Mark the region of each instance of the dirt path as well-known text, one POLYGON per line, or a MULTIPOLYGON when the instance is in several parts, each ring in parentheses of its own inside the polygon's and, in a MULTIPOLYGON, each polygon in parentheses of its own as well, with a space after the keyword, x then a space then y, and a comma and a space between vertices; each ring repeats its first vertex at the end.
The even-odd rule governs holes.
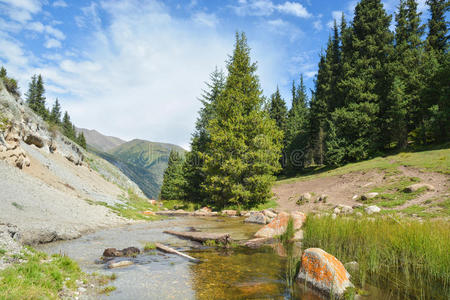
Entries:
MULTIPOLYGON (((280 210, 288 211, 299 210, 307 212, 317 211, 332 207, 338 204, 353 205, 359 202, 352 199, 354 195, 360 195, 369 191, 375 187, 389 184, 388 180, 392 181, 392 177, 387 178, 384 172, 377 170, 362 172, 355 172, 342 175, 311 179, 306 181, 298 181, 293 183, 281 184, 274 186, 272 190, 277 198, 280 210), (313 199, 322 194, 328 194, 327 203, 313 203, 313 200, 300 206, 295 203, 302 194, 307 192, 314 195, 313 199)), ((436 190, 427 192, 401 206, 395 208, 400 209, 416 204, 420 204, 428 199, 437 198, 449 193, 449 176, 438 173, 427 173, 417 169, 406 167, 399 167, 400 174, 395 177, 401 177, 403 176, 420 178, 422 183, 428 183, 434 186, 436 190)))

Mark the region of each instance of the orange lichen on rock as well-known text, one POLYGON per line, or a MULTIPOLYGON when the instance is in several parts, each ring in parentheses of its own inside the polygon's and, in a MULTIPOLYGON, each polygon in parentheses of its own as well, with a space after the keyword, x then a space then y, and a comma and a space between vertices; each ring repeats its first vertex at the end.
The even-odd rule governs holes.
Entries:
POLYGON ((280 212, 270 223, 266 225, 258 231, 255 235, 255 237, 266 238, 272 238, 279 235, 283 234, 286 230, 289 220, 292 216, 294 223, 294 230, 297 230, 301 228, 303 224, 307 217, 301 212, 294 212, 290 214, 284 212, 280 212))
POLYGON ((332 255, 319 248, 310 248, 305 250, 302 256, 302 265, 297 278, 310 284, 328 294, 332 293, 337 296, 341 296, 345 291, 347 287, 351 287, 350 276, 341 262, 332 255))

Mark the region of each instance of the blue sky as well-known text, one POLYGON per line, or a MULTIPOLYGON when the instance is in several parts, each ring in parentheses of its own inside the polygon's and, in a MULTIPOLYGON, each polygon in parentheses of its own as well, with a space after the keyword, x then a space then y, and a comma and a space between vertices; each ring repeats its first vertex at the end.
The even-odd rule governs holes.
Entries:
MULTIPOLYGON (((28 80, 35 73, 42 73, 46 82, 48 105, 58 97, 76 125, 127 139, 138 138, 178 144, 187 148, 200 104, 198 100, 209 74, 216 67, 225 68, 225 61, 233 49, 234 35, 237 30, 246 32, 253 59, 258 62, 258 73, 264 94, 268 96, 278 87, 290 107, 290 87, 294 79, 298 81, 300 73, 304 74, 308 89, 312 88, 320 52, 327 40, 334 16, 339 18, 343 11, 350 20, 357 1, 300 0, 294 1, 246 0, 190 0, 182 1, 166 0, 117 1, 85 0, 76 1, 60 0, 0 0, 0 64, 5 65, 10 75, 19 80, 22 93, 26 92, 28 80)), ((399 0, 384 0, 386 10, 393 14, 399 0)), ((419 10, 424 11, 424 19, 428 18, 424 0, 419 0, 419 10)))

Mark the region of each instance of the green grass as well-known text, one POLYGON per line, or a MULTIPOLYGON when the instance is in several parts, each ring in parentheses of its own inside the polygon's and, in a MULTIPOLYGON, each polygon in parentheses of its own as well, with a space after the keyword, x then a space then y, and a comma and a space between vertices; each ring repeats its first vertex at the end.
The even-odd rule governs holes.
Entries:
POLYGON ((89 199, 85 199, 85 201, 92 205, 101 205, 109 208, 116 213, 121 216, 125 218, 136 220, 141 220, 150 221, 159 220, 163 218, 162 216, 144 215, 143 211, 151 210, 154 211, 158 210, 158 207, 150 204, 146 198, 139 197, 132 189, 129 189, 127 197, 123 196, 122 201, 126 203, 124 204, 109 205, 105 202, 99 201, 96 202, 89 199))
POLYGON ((156 244, 152 242, 147 242, 144 246, 144 251, 148 251, 155 250, 156 248, 156 244))
POLYGON ((75 262, 66 256, 54 255, 49 258, 45 253, 37 252, 28 247, 28 251, 22 254, 27 261, 25 263, 14 265, 4 270, 0 271, 0 299, 58 299, 58 292, 62 289, 64 281, 68 288, 75 289, 76 285, 75 281, 82 279, 86 276, 75 262), (71 280, 65 281, 66 278, 71 280))
POLYGON ((347 164, 345 166, 333 169, 329 169, 322 167, 318 167, 311 170, 307 173, 301 174, 295 177, 285 179, 281 178, 276 184, 283 184, 301 181, 310 180, 316 178, 341 175, 353 172, 364 172, 369 170, 376 169, 383 171, 389 176, 394 175, 398 173, 397 168, 400 166, 407 166, 417 168, 429 172, 436 172, 446 174, 450 174, 450 144, 440 145, 441 149, 433 150, 429 147, 417 152, 403 152, 395 155, 391 155, 383 157, 379 157, 361 162, 347 164))
POLYGON ((398 206, 402 205, 408 201, 417 198, 421 194, 426 191, 425 187, 414 192, 405 192, 405 188, 411 185, 420 181, 420 179, 415 177, 393 177, 388 184, 382 185, 374 188, 369 192, 377 192, 381 194, 372 199, 366 200, 362 202, 369 204, 376 204, 381 207, 388 208, 394 208, 398 206))
POLYGON ((108 295, 112 292, 116 290, 117 288, 114 286, 108 286, 104 288, 103 288, 101 292, 100 293, 108 295))
POLYGON ((0 257, 4 256, 6 254, 6 250, 4 249, 0 249, 0 257))
POLYGON ((200 204, 194 203, 178 200, 162 200, 163 206, 164 207, 170 210, 173 210, 182 209, 186 211, 194 211, 200 208, 201 206, 200 204))
POLYGON ((290 217, 287 224, 285 232, 279 236, 279 240, 284 244, 287 245, 287 243, 289 243, 294 236, 295 234, 294 225, 294 221, 292 217, 290 217))
MULTIPOLYGON (((360 270, 352 275, 354 283, 361 287, 366 281, 383 289, 392 289, 394 293, 404 293, 422 298, 432 298, 450 293, 450 251, 450 222, 439 220, 420 222, 408 219, 397 219, 393 217, 364 218, 360 219, 344 218, 338 218, 334 220, 330 217, 317 217, 309 216, 303 228, 304 232, 303 244, 305 248, 314 247, 321 248, 337 257, 341 262, 358 261, 360 270)), ((412 207, 411 212, 418 208, 412 207)))

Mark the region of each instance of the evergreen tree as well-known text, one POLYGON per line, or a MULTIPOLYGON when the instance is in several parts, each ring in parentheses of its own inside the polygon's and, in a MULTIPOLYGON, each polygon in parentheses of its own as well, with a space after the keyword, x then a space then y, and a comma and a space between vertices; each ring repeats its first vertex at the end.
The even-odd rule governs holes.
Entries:
POLYGON ((80 132, 80 133, 77 138, 77 142, 83 149, 87 150, 87 145, 85 137, 83 133, 84 132, 80 132))
MULTIPOLYGON (((320 58, 318 73, 315 82, 315 91, 314 96, 311 102, 310 112, 309 135, 310 142, 309 143, 313 156, 314 162, 320 165, 324 163, 324 157, 325 155, 324 150, 325 136, 327 121, 329 118, 329 110, 335 110, 335 105, 333 102, 335 95, 331 94, 332 69, 325 56, 322 54, 320 58)), ((329 40, 327 55, 331 61, 332 45, 331 40, 329 40)))
POLYGON ((28 91, 25 95, 26 97, 26 101, 28 105, 33 111, 37 111, 38 110, 37 97, 37 76, 36 74, 31 77, 31 81, 29 84, 28 91))
POLYGON ((44 82, 41 75, 33 75, 30 83, 29 84, 29 89, 26 95, 27 99, 26 100, 30 108, 37 113, 41 117, 46 120, 48 119, 49 113, 45 105, 46 98, 45 97, 45 91, 44 82))
POLYGON ((203 94, 200 100, 203 105, 199 112, 199 116, 196 122, 195 132, 192 137, 191 144, 191 150, 186 156, 183 166, 183 172, 185 180, 185 187, 184 189, 186 200, 198 203, 204 201, 206 196, 201 187, 201 185, 205 180, 205 175, 202 170, 203 164, 203 160, 202 153, 206 153, 210 151, 210 136, 207 129, 210 121, 215 115, 215 104, 224 87, 225 78, 223 72, 216 69, 210 76, 210 83, 206 83, 207 89, 203 91, 203 94))
POLYGON ((335 114, 333 122, 337 132, 342 134, 349 151, 346 159, 350 161, 364 159, 385 146, 384 136, 380 134, 380 128, 384 125, 382 117, 385 112, 385 106, 392 82, 387 74, 391 73, 391 66, 390 62, 393 50, 393 36, 389 29, 391 17, 387 15, 380 0, 362 0, 356 5, 354 18, 351 31, 351 59, 346 58, 348 66, 344 66, 345 73, 340 84, 340 89, 343 93, 345 106, 339 113, 335 114), (365 124, 359 124, 363 127, 352 126, 343 128, 347 124, 354 125, 363 121, 371 123, 365 124), (345 120, 346 116, 354 120, 345 120), (366 131, 365 128, 372 128, 366 131))
POLYGON ((308 99, 303 79, 303 75, 301 75, 299 85, 295 90, 293 87, 293 95, 295 95, 292 100, 292 105, 287 118, 285 135, 286 151, 286 158, 287 162, 286 169, 290 171, 299 170, 303 169, 306 162, 308 146, 308 123, 309 118, 308 99))
POLYGON ((11 93, 17 96, 20 96, 19 88, 16 80, 12 78, 7 76, 7 70, 2 66, 0 70, 0 78, 3 82, 7 90, 11 93))
POLYGON ((396 16, 395 49, 391 76, 393 84, 389 94, 384 104, 383 127, 386 144, 394 143, 400 150, 407 147, 408 131, 410 131, 420 123, 421 117, 421 102, 420 95, 425 79, 423 76, 423 44, 421 39, 424 29, 420 21, 420 13, 417 12, 417 4, 415 0, 401 0, 396 16))
POLYGON ((288 113, 285 101, 282 99, 279 91, 278 86, 276 92, 271 95, 270 100, 269 109, 269 113, 270 117, 274 120, 279 129, 283 132, 285 131, 286 127, 287 117, 287 113, 288 113))
POLYGON ((430 8, 431 16, 428 22, 428 26, 429 32, 427 39, 427 48, 429 51, 433 50, 439 53, 443 53, 448 50, 448 32, 447 23, 445 17, 446 12, 448 12, 450 7, 450 2, 447 0, 427 0, 426 2, 430 8))
POLYGON ((161 189, 159 198, 163 200, 179 200, 184 199, 184 189, 183 191, 184 181, 182 171, 183 160, 180 154, 176 151, 172 150, 169 155, 168 166, 164 173, 163 179, 163 183, 161 189))
POLYGON ((275 123, 262 109, 263 102, 258 78, 256 74, 256 64, 251 62, 250 55, 250 50, 244 33, 237 34, 234 52, 227 63, 228 75, 223 92, 219 96, 215 106, 215 117, 209 123, 208 129, 211 139, 210 146, 211 152, 205 154, 205 163, 203 169, 206 175, 206 182, 202 185, 216 207, 224 207, 231 204, 246 207, 251 207, 266 201, 271 197, 271 185, 276 178, 272 175, 280 169, 279 160, 281 149, 282 132, 278 129, 275 123))
POLYGON ((53 123, 58 125, 61 124, 61 107, 58 98, 56 98, 55 102, 51 110, 49 118, 49 121, 53 123))
POLYGON ((66 111, 63 117, 62 124, 63 134, 70 139, 75 141, 76 139, 76 135, 73 124, 72 123, 70 119, 70 117, 67 111, 66 111))

